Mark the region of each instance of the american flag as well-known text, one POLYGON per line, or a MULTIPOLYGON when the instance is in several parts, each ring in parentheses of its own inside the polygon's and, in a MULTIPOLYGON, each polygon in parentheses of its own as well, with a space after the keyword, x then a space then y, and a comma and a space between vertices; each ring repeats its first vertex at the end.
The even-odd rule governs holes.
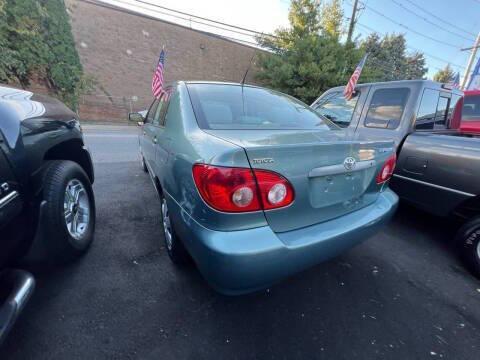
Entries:
POLYGON ((163 48, 160 53, 159 60, 155 71, 153 76, 152 83, 152 92, 155 98, 159 98, 163 92, 164 90, 163 88, 164 80, 163 74, 164 72, 165 52, 163 48))
POLYGON ((360 77, 363 67, 365 64, 368 54, 369 53, 366 53, 361 60, 350 78, 344 90, 344 95, 347 100, 350 100, 353 96, 358 79, 360 77))
POLYGON ((458 71, 455 76, 453 78, 451 84, 452 88, 457 89, 461 88, 460 87, 460 75, 458 71))

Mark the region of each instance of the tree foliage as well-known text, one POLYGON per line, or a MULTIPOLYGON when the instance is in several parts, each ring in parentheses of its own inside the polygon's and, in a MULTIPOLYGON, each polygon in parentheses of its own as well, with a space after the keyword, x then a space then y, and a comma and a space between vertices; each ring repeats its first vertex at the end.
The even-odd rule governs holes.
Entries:
POLYGON ((67 13, 63 0, 0 0, 0 47, 2 51, 0 58, 0 82, 17 83, 26 88, 34 77, 43 80, 48 86, 50 90, 75 109, 80 86, 86 86, 79 57, 75 47, 67 13))
POLYGON ((434 75, 433 79, 436 81, 444 83, 448 83, 452 81, 455 75, 453 70, 449 63, 442 69, 437 71, 434 75))
POLYGON ((407 54, 406 49, 406 40, 403 34, 388 34, 381 38, 377 33, 372 33, 360 44, 360 48, 369 53, 369 57, 366 66, 369 76, 375 81, 384 81, 422 79, 428 70, 425 66, 425 57, 420 53, 407 54))
POLYGON ((324 3, 321 9, 321 13, 320 22, 324 33, 329 35, 338 39, 344 32, 343 23, 343 18, 344 14, 342 8, 340 0, 332 0, 332 1, 324 3))
POLYGON ((401 34, 392 34, 381 37, 377 34, 372 34, 359 44, 353 43, 342 43, 341 36, 344 32, 342 19, 343 15, 340 0, 331 0, 320 6, 317 0, 292 0, 289 13, 290 27, 279 29, 274 33, 275 37, 265 36, 259 38, 260 44, 272 52, 260 55, 256 64, 259 69, 257 79, 268 86, 290 94, 308 103, 312 101, 330 87, 346 84, 357 64, 365 52, 369 53, 366 65, 358 82, 387 81, 405 79, 422 79, 427 71, 423 54, 419 53, 407 54, 405 37, 401 34))
POLYGON ((290 28, 286 29, 280 29, 275 32, 275 38, 265 36, 259 39, 260 43, 271 50, 274 55, 267 53, 259 55, 257 65, 260 69, 257 75, 258 79, 266 85, 292 95, 308 103, 314 100, 323 91, 346 81, 350 75, 344 71, 361 58, 361 52, 340 43, 335 33, 331 33, 323 28, 321 22, 319 2, 311 0, 292 0, 289 14, 290 28))

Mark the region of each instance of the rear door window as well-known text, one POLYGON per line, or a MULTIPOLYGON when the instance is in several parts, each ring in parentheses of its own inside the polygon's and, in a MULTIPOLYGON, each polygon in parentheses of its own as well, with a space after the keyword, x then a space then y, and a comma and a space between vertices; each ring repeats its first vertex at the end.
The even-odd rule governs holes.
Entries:
POLYGON ((394 88, 390 89, 379 89, 375 91, 370 102, 369 108, 365 120, 365 126, 369 127, 389 129, 396 129, 399 125, 409 96, 410 90, 407 88, 394 88))
POLYGON ((153 124, 157 126, 164 126, 165 114, 167 110, 170 96, 172 89, 170 88, 163 92, 158 102, 158 106, 155 113, 153 121, 153 124))
POLYGON ((342 92, 338 91, 328 95, 324 98, 314 105, 314 109, 320 114, 333 122, 340 127, 345 128, 349 126, 352 120, 353 115, 357 102, 359 98, 360 93, 358 90, 355 94, 350 100, 346 100, 342 92))
POLYGON ((448 110, 449 98, 441 96, 440 96, 437 107, 436 111, 434 128, 437 129, 445 129, 446 127, 447 116, 448 110))
POLYGON ((448 122, 450 122, 454 119, 453 118, 455 111, 459 111, 459 109, 456 110, 457 106, 461 106, 458 103, 461 98, 462 100, 462 96, 456 94, 452 94, 449 106, 448 117, 448 122))
POLYGON ((161 126, 165 126, 166 120, 166 116, 171 98, 174 94, 174 92, 173 88, 168 88, 162 97, 162 101, 163 103, 159 121, 160 125, 161 126))
POLYGON ((147 115, 145 119, 145 123, 148 123, 153 124, 156 112, 159 102, 159 100, 155 100, 150 107, 148 111, 147 115))
POLYGON ((440 92, 437 90, 429 89, 425 89, 423 93, 420 106, 417 115, 415 126, 415 130, 431 130, 434 128, 435 120, 439 98, 440 92))

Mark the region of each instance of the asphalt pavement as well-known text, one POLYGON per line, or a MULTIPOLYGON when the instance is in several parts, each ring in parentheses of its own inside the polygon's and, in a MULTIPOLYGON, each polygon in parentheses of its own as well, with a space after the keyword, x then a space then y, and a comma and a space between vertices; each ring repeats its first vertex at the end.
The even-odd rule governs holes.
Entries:
POLYGON ((140 168, 135 127, 87 127, 85 133, 95 161, 96 181, 94 185, 97 209, 96 239, 89 253, 77 262, 66 267, 48 271, 36 271, 38 285, 34 295, 0 353, 1 359, 285 359, 480 359, 480 281, 469 274, 455 255, 450 239, 455 232, 455 224, 428 215, 403 204, 389 226, 372 238, 337 258, 296 275, 266 290, 238 297, 227 297, 216 293, 207 285, 193 265, 180 268, 169 262, 163 242, 158 199, 148 175, 140 168))

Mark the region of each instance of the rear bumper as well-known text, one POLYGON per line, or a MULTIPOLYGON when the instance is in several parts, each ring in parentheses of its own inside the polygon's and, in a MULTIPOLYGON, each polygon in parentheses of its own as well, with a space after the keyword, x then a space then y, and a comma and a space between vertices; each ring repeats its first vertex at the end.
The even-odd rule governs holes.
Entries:
POLYGON ((378 198, 376 202, 362 209, 330 221, 300 229, 283 233, 274 233, 268 226, 241 231, 223 232, 206 229, 195 221, 172 200, 171 206, 178 207, 178 211, 170 211, 171 216, 178 214, 174 219, 175 229, 182 239, 206 280, 219 292, 231 295, 245 293, 263 288, 283 278, 333 257, 367 239, 391 218, 398 204, 398 196, 387 188, 378 198))
POLYGON ((0 297, 0 345, 2 344, 33 292, 35 285, 35 281, 31 274, 25 271, 19 270, 7 270, 0 273, 0 293, 6 297, 0 297))

